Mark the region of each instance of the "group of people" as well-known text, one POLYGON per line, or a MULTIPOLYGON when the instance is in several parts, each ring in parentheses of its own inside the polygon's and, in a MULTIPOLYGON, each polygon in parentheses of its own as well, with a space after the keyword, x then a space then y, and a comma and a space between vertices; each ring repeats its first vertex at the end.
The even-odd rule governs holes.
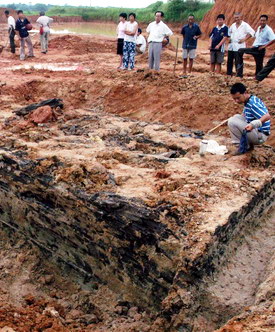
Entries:
MULTIPOLYGON (((270 59, 265 68, 263 68, 264 57, 266 48, 275 43, 275 35, 271 27, 267 25, 268 19, 268 15, 261 15, 259 25, 256 31, 247 23, 243 21, 241 13, 234 13, 234 22, 230 27, 226 26, 224 13, 217 16, 216 25, 212 30, 209 36, 210 61, 211 65, 210 70, 219 74, 225 57, 226 45, 228 42, 227 75, 233 76, 233 66, 235 63, 236 73, 236 77, 243 77, 244 66, 243 57, 244 54, 250 54, 254 57, 256 65, 255 77, 259 81, 263 80, 275 67, 275 55, 270 59), (252 48, 246 48, 246 42, 251 38, 255 38, 252 48)), ((148 54, 149 56, 149 69, 160 70, 161 49, 169 42, 169 38, 173 33, 171 29, 163 22, 164 13, 158 10, 155 14, 155 21, 149 24, 146 30, 148 34, 147 42, 138 26, 135 13, 130 13, 127 20, 127 13, 120 13, 120 22, 117 28, 118 41, 117 42, 117 54, 120 55, 120 63, 118 68, 122 70, 133 70, 135 65, 135 56, 140 53, 144 53, 148 42, 149 46, 148 54)), ((195 21, 194 15, 189 15, 187 24, 182 27, 181 33, 183 37, 183 73, 182 77, 187 77, 187 71, 191 74, 196 53, 198 40, 202 35, 199 25, 195 21)))
MULTIPOLYGON (((11 50, 14 55, 16 51, 15 46, 15 36, 17 35, 20 41, 20 60, 25 60, 26 56, 25 51, 25 44, 28 48, 28 57, 34 57, 33 46, 31 38, 29 32, 33 27, 29 20, 25 16, 22 10, 17 10, 17 20, 12 16, 10 14, 9 10, 7 10, 4 12, 8 22, 8 32, 11 50)), ((45 15, 45 12, 41 12, 39 17, 36 22, 39 28, 41 48, 41 52, 45 54, 48 52, 48 46, 50 31, 50 25, 53 21, 53 19, 45 15)))

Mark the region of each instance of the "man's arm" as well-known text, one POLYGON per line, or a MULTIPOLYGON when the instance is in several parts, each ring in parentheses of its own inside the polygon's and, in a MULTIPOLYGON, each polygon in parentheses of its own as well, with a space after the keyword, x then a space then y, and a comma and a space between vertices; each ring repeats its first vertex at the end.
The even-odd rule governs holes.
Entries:
POLYGON ((253 105, 252 110, 251 108, 252 113, 256 119, 252 121, 244 128, 248 131, 254 130, 253 129, 262 127, 262 124, 270 120, 271 118, 270 114, 269 114, 268 110, 265 105, 257 103, 253 105))
POLYGON ((246 27, 246 33, 247 31, 246 37, 240 40, 239 42, 240 44, 245 42, 251 38, 255 35, 255 32, 250 25, 247 24, 246 27))
POLYGON ((226 41, 226 40, 229 38, 225 36, 224 38, 223 36, 223 38, 219 44, 215 47, 215 49, 219 49, 226 41))
POLYGON ((268 113, 266 114, 259 119, 258 120, 254 120, 244 128, 248 131, 251 131, 256 128, 260 128, 262 125, 262 124, 270 120, 271 118, 270 114, 268 113))
POLYGON ((260 46, 259 49, 260 50, 268 47, 275 43, 275 39, 274 39, 265 45, 260 46))
POLYGON ((202 34, 202 33, 199 27, 198 26, 196 34, 193 38, 196 40, 200 38, 201 38, 202 34))

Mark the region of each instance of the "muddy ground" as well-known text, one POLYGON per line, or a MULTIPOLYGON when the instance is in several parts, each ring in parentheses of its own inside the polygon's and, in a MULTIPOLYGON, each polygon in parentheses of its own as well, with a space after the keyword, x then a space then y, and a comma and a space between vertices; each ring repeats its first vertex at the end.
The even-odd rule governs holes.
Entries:
MULTIPOLYGON (((265 181, 270 181, 274 172, 274 151, 275 139, 273 133, 265 145, 243 157, 221 156, 208 156, 203 160, 198 155, 199 140, 192 137, 194 131, 199 130, 206 132, 235 113, 241 112, 241 107, 232 102, 229 92, 230 86, 238 79, 209 73, 209 57, 205 42, 201 41, 193 73, 186 79, 180 79, 182 60, 178 58, 175 76, 173 72, 175 52, 173 46, 165 50, 162 57, 161 72, 155 73, 147 70, 147 55, 137 56, 135 72, 122 72, 117 70, 118 58, 115 53, 115 43, 113 39, 84 36, 55 36, 51 38, 49 53, 45 55, 40 53, 38 35, 34 35, 35 57, 22 62, 5 49, 0 56, 1 148, 6 151, 26 151, 31 159, 60 157, 66 164, 66 168, 55 171, 56 182, 70 183, 75 182, 91 194, 103 187, 127 197, 138 197, 151 207, 163 200, 174 205, 175 213, 183 214, 189 236, 185 254, 192 260, 203 252, 216 226, 233 211, 258 192, 265 181), (64 102, 64 109, 57 112, 50 122, 43 124, 34 123, 33 118, 16 116, 13 111, 19 108, 49 98, 61 98, 64 102), (169 158, 169 152, 177 150, 178 156, 164 167, 159 159, 169 158), (146 141, 140 141, 140 137, 149 137, 152 142, 164 141, 163 145, 150 144, 146 141), (116 184, 105 182, 110 171, 114 175, 116 184), (219 220, 213 226, 207 213, 219 220), (85 181, 87 171, 93 182, 85 181), (218 208, 218 201, 223 201, 223 210, 218 208), (87 167, 91 160, 93 167, 87 167), (93 173, 94 166, 98 171, 93 173)), ((9 240, 1 233, 0 306, 0 331, 187 331, 177 321, 184 311, 174 312, 169 324, 158 314, 133 303, 122 301, 116 292, 110 290, 106 285, 95 284, 93 291, 74 281, 74 272, 61 269, 20 234, 9 240)), ((194 318, 193 331, 257 331, 270 331, 275 327, 274 308, 274 258, 271 254, 274 250, 274 241, 268 241, 268 236, 274 240, 274 210, 265 219, 266 227, 258 226, 244 237, 241 248, 238 242, 224 269, 204 281, 203 298, 199 302, 194 318)), ((262 98, 269 108, 273 121, 275 116, 275 91, 274 74, 260 84, 253 81, 254 63, 247 57, 244 82, 251 92, 262 98)), ((232 150, 226 126, 221 126, 212 137, 232 150)), ((181 293, 175 287, 163 303, 164 312, 181 293)), ((46 171, 50 166, 46 161, 41 167, 40 172, 46 171)), ((181 225, 173 225, 174 232, 182 232, 181 225)))

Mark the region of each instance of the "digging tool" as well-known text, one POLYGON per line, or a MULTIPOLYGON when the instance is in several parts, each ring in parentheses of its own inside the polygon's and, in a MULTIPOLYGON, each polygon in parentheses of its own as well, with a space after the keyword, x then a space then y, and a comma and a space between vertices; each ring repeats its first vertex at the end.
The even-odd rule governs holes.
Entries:
POLYGON ((175 75, 176 66, 177 64, 178 50, 179 38, 177 37, 176 52, 174 65, 173 74, 175 75))
POLYGON ((219 124, 207 132, 207 134, 210 134, 211 133, 217 129, 221 126, 225 124, 227 121, 228 123, 229 118, 227 118, 227 119, 223 121, 219 124))

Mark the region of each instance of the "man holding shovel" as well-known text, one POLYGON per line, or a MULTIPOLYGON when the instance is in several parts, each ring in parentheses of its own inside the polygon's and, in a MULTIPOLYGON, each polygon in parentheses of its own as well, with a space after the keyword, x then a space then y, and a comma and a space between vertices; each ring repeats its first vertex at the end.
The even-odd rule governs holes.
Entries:
POLYGON ((241 83, 235 83, 231 88, 231 93, 232 97, 236 103, 240 104, 244 104, 243 113, 235 115, 228 120, 228 125, 232 141, 232 143, 238 145, 238 149, 232 155, 237 155, 241 154, 240 149, 240 143, 244 132, 247 136, 248 150, 252 150, 255 144, 256 145, 264 143, 268 138, 270 134, 270 115, 267 108, 261 99, 248 93, 246 87, 241 83))
POLYGON ((16 34, 15 31, 15 20, 13 16, 11 16, 9 11, 7 10, 4 11, 5 15, 8 20, 8 31, 9 39, 10 43, 11 53, 15 54, 15 41, 14 39, 16 34))

